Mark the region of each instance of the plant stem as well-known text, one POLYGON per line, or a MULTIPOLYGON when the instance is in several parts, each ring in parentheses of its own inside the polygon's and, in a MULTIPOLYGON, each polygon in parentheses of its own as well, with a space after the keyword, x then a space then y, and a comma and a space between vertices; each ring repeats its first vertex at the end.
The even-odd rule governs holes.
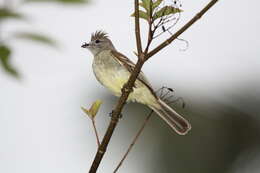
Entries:
POLYGON ((100 147, 100 142, 99 137, 95 123, 95 120, 93 119, 91 119, 94 130, 97 142, 98 147, 100 147))
POLYGON ((139 137, 143 131, 145 127, 152 115, 153 111, 151 111, 146 118, 141 127, 134 138, 132 142, 128 148, 122 159, 120 161, 113 173, 116 173, 123 163, 129 153, 133 147, 139 137))
POLYGON ((138 56, 138 58, 141 58, 142 50, 142 46, 140 33, 140 29, 139 14, 139 0, 135 0, 134 4, 135 6, 135 31, 136 41, 138 56))

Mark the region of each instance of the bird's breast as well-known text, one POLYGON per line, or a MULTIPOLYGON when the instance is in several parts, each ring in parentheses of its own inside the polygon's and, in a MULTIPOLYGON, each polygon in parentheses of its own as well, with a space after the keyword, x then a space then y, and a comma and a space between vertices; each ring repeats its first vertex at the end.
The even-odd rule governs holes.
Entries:
POLYGON ((105 53, 101 53, 95 57, 92 65, 94 74, 99 82, 115 94, 116 96, 120 96, 121 92, 121 89, 123 86, 127 81, 129 77, 130 73, 124 68, 112 57, 109 56, 111 56, 109 52, 105 53))
MULTIPOLYGON (((93 69, 93 71, 97 79, 100 83, 111 91, 114 95, 119 97, 121 94, 121 90, 124 84, 128 81, 130 74, 130 72, 122 65, 113 58, 109 52, 105 53, 104 51, 104 53, 100 53, 95 57, 92 65, 93 69)), ((128 100, 135 101, 148 105, 152 105, 157 104, 157 100, 148 88, 141 81, 137 80, 135 83, 135 87, 133 88, 133 92, 129 94, 128 100)))

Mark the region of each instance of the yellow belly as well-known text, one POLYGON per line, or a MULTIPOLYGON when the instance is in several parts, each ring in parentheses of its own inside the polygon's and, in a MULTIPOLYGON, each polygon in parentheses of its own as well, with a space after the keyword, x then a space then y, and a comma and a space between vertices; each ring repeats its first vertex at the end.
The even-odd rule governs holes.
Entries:
MULTIPOLYGON (((121 94, 121 90, 123 86, 128 80, 130 74, 128 71, 122 70, 114 71, 116 70, 107 69, 101 68, 103 69, 94 69, 94 72, 99 82, 111 91, 115 96, 119 97, 121 94)), ((129 101, 136 101, 140 103, 148 105, 152 105, 157 104, 157 102, 155 98, 151 92, 141 81, 137 80, 135 83, 135 87, 133 88, 133 92, 129 95, 128 100, 129 101)))
MULTIPOLYGON (((93 65, 93 70, 95 75, 97 79, 101 84, 107 88, 116 96, 121 96, 121 90, 124 84, 128 81, 130 74, 130 72, 123 66, 109 57, 104 53, 103 55, 102 52, 99 56, 94 58, 103 58, 103 60, 102 61, 94 60, 93 65)), ((129 95, 128 100, 129 101, 135 101, 143 104, 150 105, 154 105, 152 106, 158 105, 157 100, 151 92, 147 86, 137 79, 135 83, 135 87, 133 88, 133 92, 129 95)))

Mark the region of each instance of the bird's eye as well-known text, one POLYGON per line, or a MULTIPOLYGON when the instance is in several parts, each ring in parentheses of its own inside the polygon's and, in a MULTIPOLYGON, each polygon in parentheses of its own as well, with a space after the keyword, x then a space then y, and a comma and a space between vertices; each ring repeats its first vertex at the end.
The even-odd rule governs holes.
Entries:
POLYGON ((95 43, 98 43, 96 44, 100 43, 100 40, 96 40, 95 43))

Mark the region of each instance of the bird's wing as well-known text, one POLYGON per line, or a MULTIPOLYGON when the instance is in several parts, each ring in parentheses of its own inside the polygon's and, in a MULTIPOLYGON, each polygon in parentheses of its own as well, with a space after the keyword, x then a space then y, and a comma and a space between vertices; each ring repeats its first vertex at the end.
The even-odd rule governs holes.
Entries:
MULTIPOLYGON (((111 50, 111 54, 114 59, 116 60, 122 65, 131 73, 133 72, 135 65, 133 62, 124 55, 119 52, 115 51, 116 50, 111 50)), ((155 97, 157 97, 149 82, 142 71, 141 71, 137 79, 141 82, 146 86, 147 86, 147 87, 155 97)))

